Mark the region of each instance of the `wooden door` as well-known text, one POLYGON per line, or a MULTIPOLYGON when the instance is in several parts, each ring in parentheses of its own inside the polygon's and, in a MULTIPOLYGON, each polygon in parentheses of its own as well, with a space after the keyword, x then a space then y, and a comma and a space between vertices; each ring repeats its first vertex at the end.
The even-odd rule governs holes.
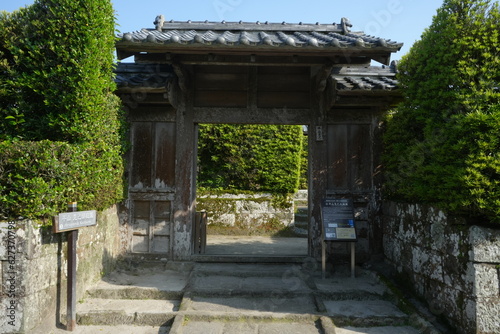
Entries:
POLYGON ((159 253, 166 254, 170 253, 172 222, 172 202, 174 198, 175 163, 175 123, 171 122, 131 122, 131 150, 129 176, 130 222, 131 253, 159 253))

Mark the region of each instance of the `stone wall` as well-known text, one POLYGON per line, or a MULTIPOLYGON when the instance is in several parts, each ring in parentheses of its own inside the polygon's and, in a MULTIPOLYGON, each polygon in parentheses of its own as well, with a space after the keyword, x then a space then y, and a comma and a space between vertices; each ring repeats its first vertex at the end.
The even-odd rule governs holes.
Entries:
POLYGON ((293 200, 288 201, 283 205, 277 204, 270 194, 215 194, 211 195, 205 195, 197 197, 197 211, 207 210, 208 224, 215 224, 229 226, 237 226, 251 229, 267 223, 279 222, 286 226, 288 226, 294 222, 294 209, 293 200))
MULTIPOLYGON (((2 288, 0 333, 29 333, 34 327, 41 326, 53 327, 65 323, 66 303, 67 267, 67 245, 65 232, 56 234, 49 228, 38 228, 34 222, 24 220, 12 222, 0 222, 0 256, 2 275, 2 288)), ((77 301, 82 299, 87 288, 98 280, 106 273, 113 269, 117 260, 125 249, 120 240, 119 225, 116 207, 111 208, 98 214, 97 225, 80 229, 77 247, 77 301)))
POLYGON ((400 281, 404 282, 429 304, 431 311, 436 315, 444 317, 458 333, 500 333, 500 229, 466 225, 464 221, 448 216, 441 211, 425 206, 387 203, 384 208, 384 251, 387 261, 396 269, 400 281))

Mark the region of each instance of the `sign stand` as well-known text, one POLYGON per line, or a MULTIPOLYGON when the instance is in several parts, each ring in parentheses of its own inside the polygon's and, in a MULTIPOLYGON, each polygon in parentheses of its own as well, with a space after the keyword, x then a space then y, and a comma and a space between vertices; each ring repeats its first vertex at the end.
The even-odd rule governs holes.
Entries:
POLYGON ((326 275, 326 249, 327 241, 333 241, 340 242, 350 241, 351 263, 351 277, 355 278, 355 243, 357 240, 355 225, 353 204, 351 199, 337 198, 327 198, 322 201, 321 209, 322 219, 322 232, 323 236, 322 247, 322 278, 325 279, 326 275))
POLYGON ((76 270, 77 252, 78 228, 88 226, 96 225, 96 210, 77 212, 77 202, 72 202, 68 204, 68 212, 59 214, 54 220, 53 229, 54 233, 60 233, 68 230, 67 239, 67 252, 68 256, 67 263, 67 331, 74 331, 76 328, 76 270))
MULTIPOLYGON (((77 252, 76 250, 78 238, 78 230, 73 230, 68 232, 67 238, 68 238, 67 245, 68 249, 67 274, 68 272, 67 291, 67 330, 72 331, 76 328, 76 258, 77 252)), ((73 202, 68 204, 68 212, 77 212, 77 202, 73 202)))
MULTIPOLYGON (((355 242, 350 242, 351 264, 350 269, 351 267, 351 278, 355 278, 355 242)), ((326 241, 322 241, 322 279, 326 279, 326 245, 327 245, 326 241)))

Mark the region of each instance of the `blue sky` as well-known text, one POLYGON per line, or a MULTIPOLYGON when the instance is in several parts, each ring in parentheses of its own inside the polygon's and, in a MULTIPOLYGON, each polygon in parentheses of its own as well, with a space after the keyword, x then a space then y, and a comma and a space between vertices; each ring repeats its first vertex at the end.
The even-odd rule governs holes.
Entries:
MULTIPOLYGON (((134 31, 143 28, 153 28, 153 21, 158 14, 163 14, 167 20, 220 21, 244 21, 253 22, 258 21, 303 23, 339 23, 342 17, 348 17, 353 25, 352 31, 363 31, 371 35, 404 43, 404 47, 397 53, 393 55, 391 59, 400 59, 409 49, 414 42, 419 39, 422 33, 431 23, 436 11, 442 4, 444 0, 308 0, 178 0, 114 0, 113 3, 117 16, 118 29, 122 32, 134 31)), ((33 3, 33 0, 2 0, 0 4, 0 10, 12 11, 33 3)))

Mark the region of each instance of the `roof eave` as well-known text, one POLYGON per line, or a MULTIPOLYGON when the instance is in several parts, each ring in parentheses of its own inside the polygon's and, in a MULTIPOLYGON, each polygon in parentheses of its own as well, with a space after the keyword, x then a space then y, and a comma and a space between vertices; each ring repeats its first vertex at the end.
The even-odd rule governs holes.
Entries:
POLYGON ((302 55, 322 57, 331 57, 340 56, 348 58, 351 57, 366 57, 389 66, 391 55, 401 48, 375 47, 369 48, 359 47, 333 48, 335 47, 321 48, 312 46, 308 47, 285 47, 287 46, 276 47, 265 45, 246 46, 236 45, 226 46, 214 45, 178 44, 143 43, 133 42, 121 42, 116 45, 118 59, 121 60, 131 56, 149 53, 192 54, 200 54, 204 53, 242 55, 274 55, 279 56, 302 55))

